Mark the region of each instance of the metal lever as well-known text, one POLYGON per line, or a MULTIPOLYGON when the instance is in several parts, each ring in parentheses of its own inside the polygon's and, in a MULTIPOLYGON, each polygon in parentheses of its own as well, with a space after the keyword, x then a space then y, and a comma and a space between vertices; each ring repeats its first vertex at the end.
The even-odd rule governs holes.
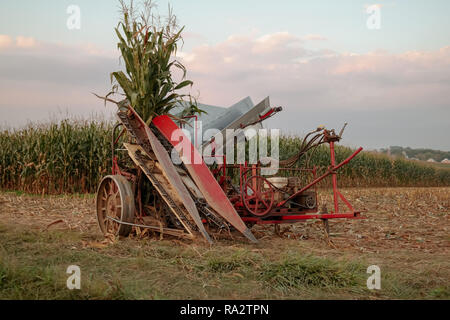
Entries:
POLYGON ((348 124, 349 123, 345 123, 344 127, 342 128, 339 134, 339 138, 342 138, 342 136, 344 132, 344 131, 346 128, 348 124))

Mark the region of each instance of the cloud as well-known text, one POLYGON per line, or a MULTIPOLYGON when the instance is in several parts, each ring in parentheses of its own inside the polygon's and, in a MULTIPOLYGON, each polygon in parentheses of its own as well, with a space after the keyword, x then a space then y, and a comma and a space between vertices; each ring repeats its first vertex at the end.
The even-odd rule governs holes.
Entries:
POLYGON ((121 69, 119 65, 119 57, 118 53, 113 54, 90 44, 73 46, 67 45, 47 43, 39 43, 35 39, 18 36, 16 41, 0 52, 0 80, 7 81, 20 81, 23 83, 45 83, 57 85, 66 85, 83 86, 96 85, 101 82, 105 82, 105 79, 109 79, 109 73, 116 70, 121 69))
MULTIPOLYGON (((372 13, 373 9, 378 8, 376 9, 381 9, 381 8, 386 6, 386 4, 382 4, 378 3, 379 4, 365 4, 364 7, 364 12, 367 13, 372 13)), ((392 3, 391 7, 393 5, 392 3)))
POLYGON ((402 145, 416 147, 430 147, 450 150, 450 145, 444 134, 450 126, 450 46, 433 51, 412 51, 396 54, 380 50, 363 54, 339 53, 330 49, 310 50, 303 38, 284 32, 256 37, 249 35, 232 36, 219 44, 200 46, 188 52, 184 52, 181 58, 188 70, 188 77, 194 81, 194 92, 200 91, 200 101, 212 104, 228 106, 246 96, 251 96, 255 103, 270 95, 273 106, 282 105, 286 111, 267 123, 272 127, 281 128, 286 132, 303 133, 321 124, 339 129, 346 121, 351 124, 347 130, 344 143, 350 143, 355 146, 385 147, 391 145, 402 145))
POLYGON ((12 46, 13 42, 12 38, 10 36, 6 35, 0 35, 0 49, 4 48, 8 48, 12 46))
MULTIPOLYGON (((349 128, 348 137, 355 143, 362 144, 366 142, 378 147, 394 144, 414 146, 412 140, 425 147, 427 141, 433 142, 436 147, 450 149, 445 133, 450 125, 450 46, 432 51, 411 51, 395 54, 380 50, 363 54, 341 53, 328 49, 309 49, 307 37, 299 37, 286 31, 264 35, 246 34, 234 35, 214 45, 200 45, 188 51, 180 52, 178 57, 188 69, 188 78, 194 81, 193 94, 200 93, 199 100, 207 104, 229 106, 244 97, 251 96, 255 103, 270 95, 273 106, 282 105, 286 111, 272 120, 273 126, 289 131, 302 133, 322 123, 337 127, 348 121, 355 127, 355 134, 349 128), (382 133, 375 132, 382 129, 382 133)), ((51 111, 58 107, 69 109, 71 113, 85 113, 89 110, 104 112, 103 104, 90 93, 106 94, 110 88, 109 72, 124 68, 119 63, 118 52, 103 50, 94 45, 71 46, 41 42, 27 38, 14 39, 6 35, 0 35, 0 120, 15 124, 28 117, 32 120, 46 110, 51 111)))
POLYGON ((110 72, 121 69, 118 53, 111 53, 90 44, 75 46, 38 42, 33 38, 17 37, 15 42, 11 37, 0 35, 0 87, 0 124, 6 121, 11 125, 23 124, 28 120, 48 120, 49 114, 57 112, 58 108, 70 110, 70 114, 81 115, 88 115, 92 112, 104 113, 105 109, 103 103, 91 93, 106 94, 110 89, 110 72))
MULTIPOLYGON (((396 54, 380 51, 363 54, 339 53, 329 49, 312 50, 308 48, 304 37, 299 37, 288 32, 279 32, 265 35, 234 35, 219 43, 212 45, 202 45, 186 52, 180 52, 179 58, 187 66, 189 78, 195 81, 194 90, 199 91, 201 100, 213 104, 230 105, 242 97, 249 95, 259 99, 269 95, 289 107, 306 105, 317 108, 367 109, 406 108, 410 105, 428 107, 435 105, 448 105, 450 88, 450 46, 434 51, 412 51, 396 54)), ((107 52, 94 45, 72 46, 38 42, 34 39, 20 36, 14 39, 6 35, 0 35, 0 78, 2 82, 43 83, 88 88, 109 87, 109 72, 120 69, 118 52, 107 52)), ((1 91, 3 95, 3 101, 7 100, 8 93, 3 84, 1 91)))
POLYGON ((31 48, 36 46, 37 44, 36 40, 34 38, 30 37, 28 37, 18 36, 16 39, 16 46, 19 48, 31 48))
POLYGON ((204 45, 194 48, 192 51, 183 53, 180 56, 189 68, 191 74, 202 79, 208 77, 211 81, 222 79, 229 81, 231 80, 256 77, 261 74, 288 65, 298 58, 308 56, 308 51, 301 47, 301 39, 286 32, 280 32, 278 33, 265 35, 260 37, 256 37, 245 35, 237 35, 231 36, 223 42, 215 45, 204 45))
POLYGON ((27 49, 35 47, 38 43, 37 42, 34 38, 30 37, 18 36, 14 40, 11 36, 7 35, 1 35, 0 33, 0 49, 24 48, 27 49))
POLYGON ((270 94, 284 104, 292 106, 303 105, 318 108, 368 109, 406 108, 412 105, 427 107, 434 105, 448 105, 450 88, 450 46, 436 51, 414 51, 397 54, 381 51, 364 54, 338 53, 328 49, 312 50, 307 48, 300 38, 287 32, 279 32, 258 37, 242 35, 232 36, 217 45, 203 45, 183 54, 182 58, 189 72, 189 77, 193 80, 203 99, 213 103, 229 105, 241 97, 249 95, 260 98, 270 94))

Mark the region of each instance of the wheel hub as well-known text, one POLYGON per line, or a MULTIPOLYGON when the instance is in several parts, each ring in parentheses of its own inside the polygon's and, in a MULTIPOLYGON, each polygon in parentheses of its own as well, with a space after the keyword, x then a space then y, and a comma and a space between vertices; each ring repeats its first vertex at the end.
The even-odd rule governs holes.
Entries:
POLYGON ((123 236, 128 236, 132 229, 131 225, 126 225, 121 222, 129 223, 133 223, 135 210, 134 203, 134 196, 129 182, 123 176, 107 176, 102 181, 99 186, 97 193, 96 205, 97 207, 97 218, 100 228, 104 234, 111 234, 123 236), (123 199, 131 199, 131 201, 126 201, 123 199), (110 219, 116 219, 114 221, 110 219))
POLYGON ((117 213, 116 210, 116 206, 115 202, 116 202, 115 196, 110 194, 111 195, 108 195, 106 203, 106 212, 108 217, 113 217, 115 218, 117 213))

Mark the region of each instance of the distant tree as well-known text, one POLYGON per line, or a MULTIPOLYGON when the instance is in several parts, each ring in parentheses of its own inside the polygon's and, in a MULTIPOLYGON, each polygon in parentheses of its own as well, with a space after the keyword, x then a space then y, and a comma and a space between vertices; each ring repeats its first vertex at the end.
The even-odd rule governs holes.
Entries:
POLYGON ((431 158, 438 162, 440 162, 445 159, 450 159, 450 152, 443 151, 430 149, 421 148, 415 149, 408 147, 392 146, 388 149, 381 149, 380 152, 385 153, 389 151, 392 156, 400 157, 405 158, 405 154, 407 158, 415 158, 424 161, 426 161, 431 158))

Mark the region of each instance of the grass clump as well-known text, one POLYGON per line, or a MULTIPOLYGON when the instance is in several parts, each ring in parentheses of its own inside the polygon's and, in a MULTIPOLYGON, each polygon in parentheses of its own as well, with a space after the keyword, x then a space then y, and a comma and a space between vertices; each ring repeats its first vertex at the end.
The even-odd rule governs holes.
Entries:
POLYGON ((232 259, 226 259, 214 258, 210 260, 209 260, 207 265, 207 269, 212 272, 219 273, 230 272, 235 270, 239 268, 241 264, 237 261, 232 259))
POLYGON ((442 287, 438 287, 430 291, 429 296, 434 299, 446 299, 446 300, 450 299, 450 286, 440 286, 442 287))
POLYGON ((85 280, 82 284, 82 290, 69 290, 66 286, 66 280, 68 275, 54 267, 41 265, 37 266, 22 266, 9 262, 5 259, 0 259, 0 299, 38 300, 58 300, 81 299, 95 299, 120 300, 126 297, 121 287, 119 282, 111 282, 110 284, 93 280, 85 280))
POLYGON ((261 274, 261 279, 267 282, 275 289, 281 291, 285 291, 307 287, 334 288, 356 287, 363 283, 364 270, 360 265, 352 263, 344 263, 312 256, 304 256, 285 259, 279 262, 275 262, 269 263, 263 266, 261 274))
POLYGON ((208 260, 206 269, 211 272, 216 273, 225 273, 234 271, 239 269, 246 268, 254 264, 249 260, 243 258, 231 257, 215 257, 208 260))

